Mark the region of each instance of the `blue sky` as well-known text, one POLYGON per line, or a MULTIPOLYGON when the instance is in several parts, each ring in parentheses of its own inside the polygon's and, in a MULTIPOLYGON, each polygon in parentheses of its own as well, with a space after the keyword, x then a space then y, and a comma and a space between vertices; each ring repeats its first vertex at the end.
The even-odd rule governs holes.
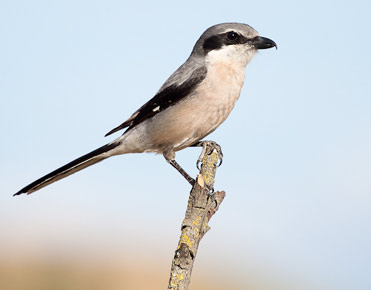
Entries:
MULTIPOLYGON (((148 154, 120 156, 108 160, 31 195, 13 198, 12 194, 33 180, 112 139, 103 136, 151 98, 170 74, 189 56, 195 42, 205 29, 217 23, 233 21, 248 23, 265 36, 275 40, 279 49, 261 51, 247 67, 245 84, 240 99, 228 120, 209 137, 222 145, 225 158, 217 173, 216 189, 227 191, 227 198, 211 223, 212 229, 202 242, 197 267, 212 267, 221 260, 226 269, 237 269, 247 280, 251 271, 276 272, 285 277, 312 282, 314 289, 370 289, 371 249, 371 187, 371 58, 369 53, 371 29, 370 4, 366 1, 230 1, 145 2, 94 1, 1 1, 0 6, 0 104, 2 193, 0 197, 0 227, 4 235, 0 254, 45 250, 51 251, 92 251, 100 247, 119 248, 120 243, 145 245, 146 230, 153 231, 153 244, 161 246, 167 264, 176 244, 189 190, 188 184, 159 156, 148 154), (96 240, 89 249, 83 248, 87 241, 96 240), (221 254, 216 260, 215 251, 221 254)), ((192 148, 178 153, 177 159, 193 176, 197 172, 195 164, 200 150, 192 148)))

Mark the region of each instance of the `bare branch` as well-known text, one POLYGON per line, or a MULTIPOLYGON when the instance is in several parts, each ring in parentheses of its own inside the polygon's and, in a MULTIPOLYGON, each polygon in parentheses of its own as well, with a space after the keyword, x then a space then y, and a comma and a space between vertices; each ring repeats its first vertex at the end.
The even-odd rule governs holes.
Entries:
POLYGON ((209 146, 202 160, 202 165, 199 174, 193 187, 190 193, 185 217, 182 223, 181 234, 175 254, 172 262, 168 290, 184 290, 188 289, 190 283, 191 275, 199 244, 203 237, 210 228, 208 222, 218 209, 225 196, 225 191, 216 192, 210 195, 210 189, 213 189, 216 170, 219 158, 220 148, 216 148, 214 143, 209 146))

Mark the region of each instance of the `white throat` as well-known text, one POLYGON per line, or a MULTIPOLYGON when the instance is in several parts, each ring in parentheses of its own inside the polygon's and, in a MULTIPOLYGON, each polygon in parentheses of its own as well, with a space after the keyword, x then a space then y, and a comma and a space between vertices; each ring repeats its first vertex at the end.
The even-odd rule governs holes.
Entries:
POLYGON ((224 62, 222 63, 228 64, 237 68, 239 66, 245 68, 248 63, 249 63, 256 53, 256 50, 245 46, 246 45, 229 45, 217 50, 213 50, 208 53, 205 60, 207 66, 214 63, 219 63, 224 62))

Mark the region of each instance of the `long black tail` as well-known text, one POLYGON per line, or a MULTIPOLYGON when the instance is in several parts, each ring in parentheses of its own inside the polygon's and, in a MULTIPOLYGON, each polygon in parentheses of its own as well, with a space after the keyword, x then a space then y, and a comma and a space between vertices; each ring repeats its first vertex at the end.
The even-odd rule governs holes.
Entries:
POLYGON ((42 177, 33 182, 14 194, 14 196, 24 193, 30 194, 50 184, 68 176, 87 167, 92 165, 105 159, 111 155, 105 154, 120 144, 115 142, 105 145, 89 153, 80 157, 65 165, 42 177))

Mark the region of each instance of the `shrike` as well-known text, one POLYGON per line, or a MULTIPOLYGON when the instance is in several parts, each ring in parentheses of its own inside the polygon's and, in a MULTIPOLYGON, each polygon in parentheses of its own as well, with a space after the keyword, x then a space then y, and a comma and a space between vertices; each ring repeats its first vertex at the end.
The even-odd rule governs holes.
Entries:
POLYGON ((127 128, 121 136, 109 143, 57 169, 33 182, 19 191, 15 195, 25 193, 30 194, 52 183, 109 157, 120 154, 150 152, 162 154, 168 162, 172 165, 192 184, 193 179, 185 172, 175 160, 175 152, 190 146, 203 144, 200 140, 215 130, 229 115, 239 97, 244 80, 244 71, 246 66, 253 57, 258 49, 277 48, 275 41, 262 37, 249 25, 238 23, 223 23, 208 28, 197 41, 190 56, 167 80, 159 90, 156 95, 141 107, 124 122, 106 134, 107 136, 122 129, 127 128))

